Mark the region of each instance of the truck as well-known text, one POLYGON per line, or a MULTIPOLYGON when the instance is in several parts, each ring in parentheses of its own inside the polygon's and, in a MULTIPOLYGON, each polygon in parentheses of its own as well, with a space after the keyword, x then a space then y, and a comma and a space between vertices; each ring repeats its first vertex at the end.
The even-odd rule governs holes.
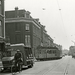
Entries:
POLYGON ((32 51, 32 48, 30 47, 25 47, 25 45, 23 44, 14 44, 10 45, 10 46, 4 53, 5 56, 2 58, 3 69, 11 69, 11 72, 13 70, 15 66, 15 62, 14 58, 15 54, 17 51, 17 50, 21 50, 20 51, 22 55, 23 63, 21 69, 24 68, 31 67, 32 68, 34 63, 32 51))
POLYGON ((75 58, 75 52, 73 53, 72 54, 72 58, 75 58))

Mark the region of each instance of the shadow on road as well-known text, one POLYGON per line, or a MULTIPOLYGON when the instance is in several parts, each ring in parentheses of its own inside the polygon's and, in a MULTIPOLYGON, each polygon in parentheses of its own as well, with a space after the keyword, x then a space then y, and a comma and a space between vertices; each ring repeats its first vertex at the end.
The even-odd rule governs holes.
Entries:
MULTIPOLYGON (((9 74, 15 72, 14 69, 11 73, 11 70, 8 69, 0 71, 0 74, 9 74)), ((29 69, 27 68, 23 68, 22 71, 29 69)), ((18 71, 17 70, 17 72, 18 72, 18 71)))
POLYGON ((59 60, 63 58, 58 58, 52 59, 54 58, 51 58, 47 59, 42 59, 35 61, 37 62, 46 61, 50 61, 59 60))

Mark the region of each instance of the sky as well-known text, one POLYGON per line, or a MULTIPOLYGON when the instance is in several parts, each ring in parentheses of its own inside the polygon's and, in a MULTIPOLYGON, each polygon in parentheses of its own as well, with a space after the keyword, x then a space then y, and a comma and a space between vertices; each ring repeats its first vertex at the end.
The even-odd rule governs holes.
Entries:
POLYGON ((29 11, 31 12, 31 16, 34 18, 39 18, 40 23, 45 26, 45 28, 47 32, 47 35, 48 33, 53 40, 54 38, 54 43, 55 43, 59 44, 63 46, 63 49, 70 49, 68 48, 72 45, 74 45, 75 39, 75 0, 5 0, 5 11, 10 10, 14 10, 15 7, 18 7, 20 9, 26 9, 24 10, 29 11))

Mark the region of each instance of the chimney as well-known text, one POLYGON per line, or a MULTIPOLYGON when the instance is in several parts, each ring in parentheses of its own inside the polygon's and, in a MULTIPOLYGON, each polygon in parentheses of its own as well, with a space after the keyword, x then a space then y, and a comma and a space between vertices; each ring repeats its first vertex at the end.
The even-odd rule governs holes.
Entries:
POLYGON ((28 11, 25 12, 30 15, 31 13, 28 11))
POLYGON ((18 7, 15 7, 15 17, 18 17, 19 15, 18 7))
POLYGON ((38 18, 34 20, 38 21, 36 22, 39 22, 39 19, 38 18))

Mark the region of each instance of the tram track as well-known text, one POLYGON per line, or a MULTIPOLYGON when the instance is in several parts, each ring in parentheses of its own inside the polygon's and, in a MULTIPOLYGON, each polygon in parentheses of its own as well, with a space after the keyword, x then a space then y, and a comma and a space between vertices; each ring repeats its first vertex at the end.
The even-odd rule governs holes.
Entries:
POLYGON ((64 75, 68 75, 68 68, 70 64, 68 63, 65 70, 64 75))
MULTIPOLYGON (((45 67, 44 65, 42 68, 40 68, 38 72, 36 71, 37 72, 34 71, 35 72, 23 73, 26 75, 68 75, 68 71, 69 61, 71 60, 69 60, 65 62, 63 62, 67 59, 59 59, 62 61, 57 61, 55 62, 51 65, 45 67), (55 69, 59 69, 62 64, 67 66, 61 67, 63 68, 62 72, 58 72, 60 71, 55 69), (65 68, 65 69, 64 70, 64 68, 65 68), (55 71, 56 71, 56 72, 55 73, 55 71)), ((31 70, 33 71, 33 69, 31 70)), ((49 63, 49 62, 48 61, 48 63, 49 63)), ((42 66, 42 65, 41 64, 41 66, 42 66)))
POLYGON ((69 58, 68 63, 64 72, 64 75, 68 75, 69 74, 68 70, 69 71, 70 62, 71 62, 69 58))
POLYGON ((46 73, 49 69, 50 68, 50 72, 53 68, 56 68, 54 67, 60 64, 58 62, 57 64, 50 66, 37 73, 38 74, 44 75, 44 73, 46 73), (53 67, 51 68, 49 67, 53 67))
POLYGON ((67 70, 66 71, 67 73, 63 75, 75 75, 75 59, 73 58, 71 58, 69 66, 67 70))
MULTIPOLYGON (((24 73, 27 75, 47 75, 45 74, 49 71, 52 71, 54 68, 60 64, 61 64, 58 59, 57 61, 53 63, 54 64, 49 66, 42 68, 44 69, 40 69, 40 71, 35 73, 30 73, 32 72, 28 73, 24 73), (51 67, 53 68, 50 68, 51 67)), ((64 61, 65 60, 59 59, 62 60, 61 62, 65 62, 64 61)))
MULTIPOLYGON (((42 75, 48 75, 48 73, 52 72, 54 69, 58 69, 58 67, 60 67, 64 63, 64 59, 62 63, 58 63, 56 67, 54 65, 52 68, 45 72, 42 75)), ((69 67, 70 60, 67 61, 68 64, 67 65, 64 72, 62 73, 63 75, 68 75, 68 67, 69 67)), ((50 74, 49 75, 50 75, 50 74)))
POLYGON ((45 75, 49 72, 51 72, 56 68, 60 66, 64 61, 63 59, 62 61, 57 63, 58 64, 52 65, 52 68, 50 68, 51 66, 48 67, 37 73, 39 75, 39 74, 44 75, 45 75), (62 62, 62 63, 61 64, 61 62, 62 62))

